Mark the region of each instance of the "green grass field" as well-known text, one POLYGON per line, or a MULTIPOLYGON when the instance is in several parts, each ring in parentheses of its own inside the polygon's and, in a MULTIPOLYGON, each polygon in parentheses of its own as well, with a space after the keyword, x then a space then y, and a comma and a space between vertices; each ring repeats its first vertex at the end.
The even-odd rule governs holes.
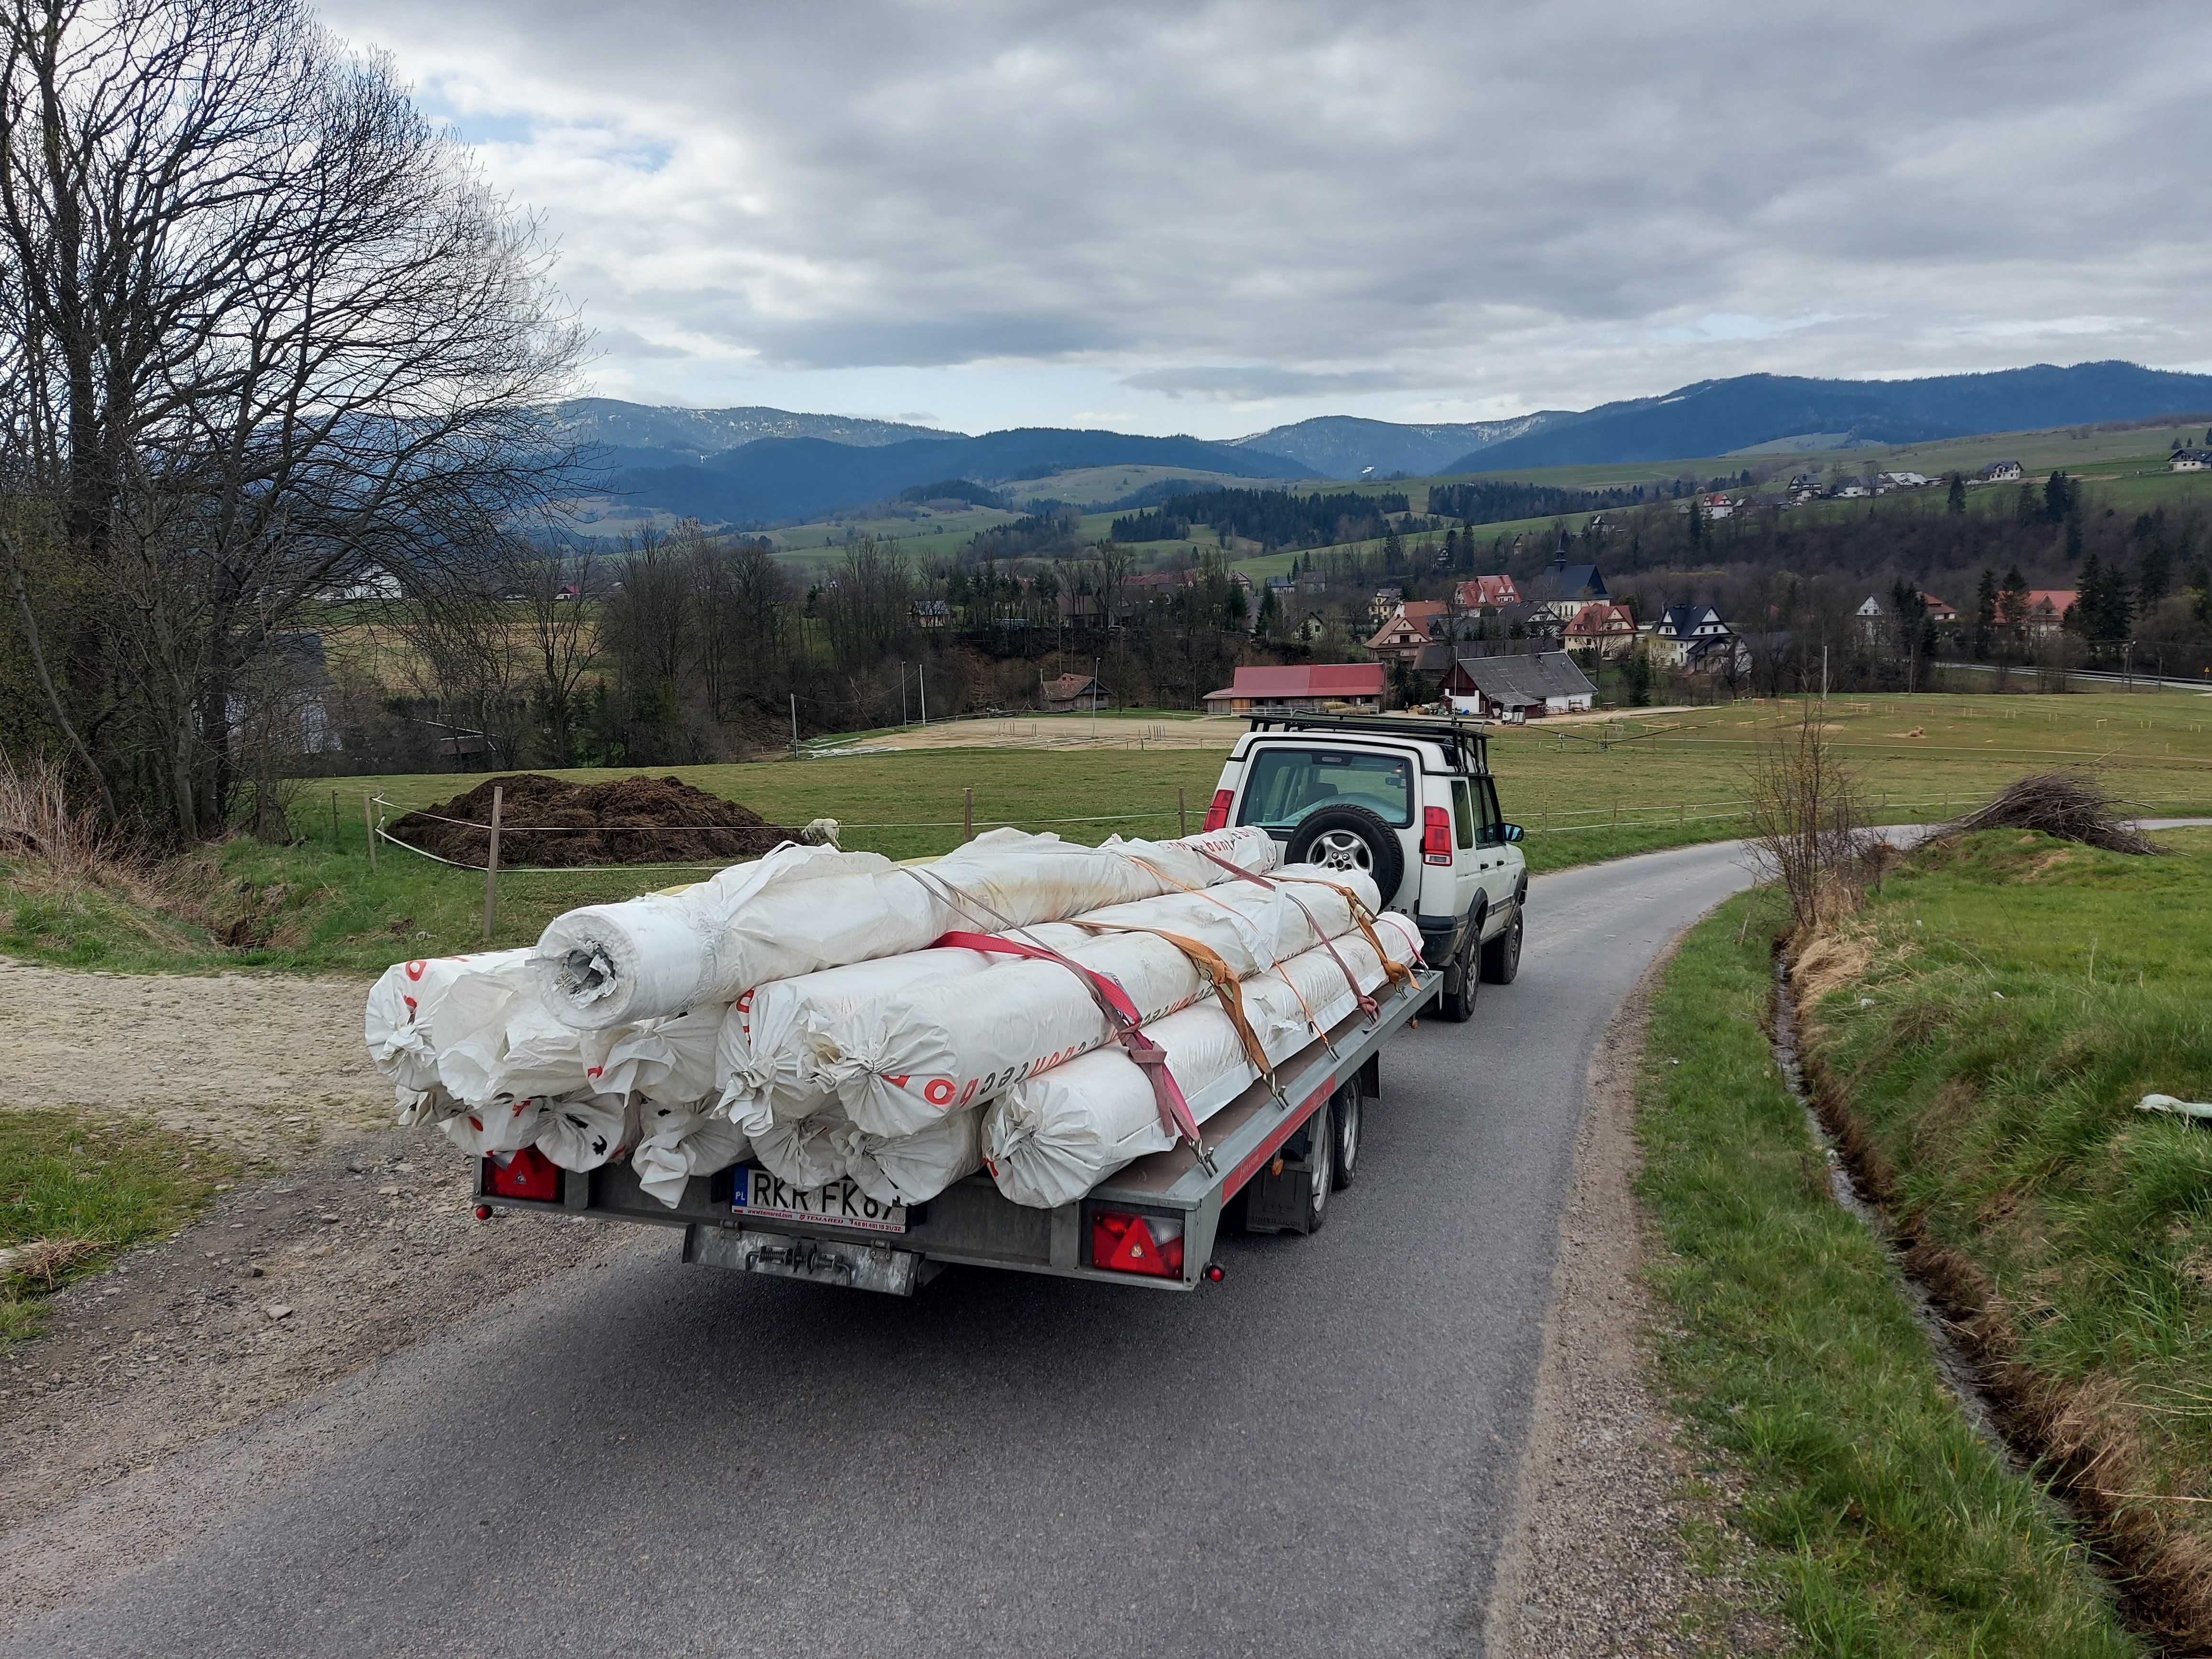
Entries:
POLYGON ((1763 1030, 1771 994, 1771 949, 1784 908, 1765 891, 1735 899, 1689 933, 1655 998, 1639 1091, 1639 1132, 1646 1158, 1638 1188, 1662 1243, 1647 1270, 1657 1297, 1656 1361, 1685 1425, 1692 1457, 1751 1548, 1748 1566, 1807 1653, 1880 1659, 2010 1655, 2057 1659, 2112 1659, 2140 1651, 2055 1509, 1968 1420, 1942 1381, 1879 1240, 1831 1198, 1823 1152, 1778 1068, 1763 1030))
MULTIPOLYGON (((468 775, 423 774, 304 782, 292 810, 301 843, 282 849, 240 840, 178 860, 161 877, 171 903, 151 909, 114 892, 54 890, 17 869, 0 897, 0 953, 83 967, 190 971, 215 965, 368 972, 398 957, 471 949, 481 940, 482 877, 390 848, 369 872, 361 814, 365 793, 404 810, 447 799, 480 780, 468 775), (211 945, 209 929, 240 938, 237 947, 211 945)), ((1101 720, 1095 747, 1082 720, 957 723, 945 743, 1006 731, 1051 747, 951 746, 808 760, 564 773, 582 781, 645 770, 673 775, 789 825, 837 817, 846 847, 908 858, 945 851, 958 842, 970 790, 977 829, 1004 823, 1094 842, 1111 834, 1162 836, 1201 821, 1238 722, 1148 714, 1101 720)), ((1832 701, 1827 715, 1841 753, 1861 772, 1870 817, 1906 823, 1954 816, 2019 775, 2086 764, 2147 813, 2212 812, 2212 699, 2169 695, 2051 697, 1979 696, 1832 701)), ((1524 824, 1530 866, 1536 871, 1737 834, 1746 767, 1796 713, 1794 703, 1744 702, 1596 724, 1495 729, 1492 755, 1507 815, 1524 824)), ((564 908, 692 879, 702 872, 629 870, 596 874, 507 870, 501 878, 498 943, 526 942, 564 908)))
POLYGON ((2130 857, 2016 832, 1990 832, 1911 858, 1821 956, 1806 957, 1808 1050, 1824 1091, 1863 1136, 1889 1207, 1912 1226, 1918 1258, 1952 1291, 2076 1497, 2123 1541, 2145 1601, 2164 1608, 2179 1651, 2203 1652, 2212 1638, 2212 1125, 2136 1109, 2146 1093, 2212 1100, 2212 831, 2168 831, 2166 857, 2130 857))

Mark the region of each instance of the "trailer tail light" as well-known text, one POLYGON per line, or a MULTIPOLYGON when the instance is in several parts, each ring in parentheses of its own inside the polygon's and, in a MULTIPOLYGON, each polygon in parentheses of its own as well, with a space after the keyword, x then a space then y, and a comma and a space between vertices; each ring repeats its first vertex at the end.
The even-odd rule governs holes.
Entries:
POLYGON ((1203 828, 1207 833, 1226 828, 1233 800, 1233 790, 1222 787, 1215 792, 1204 821, 1203 828))
POLYGON ((493 1154, 486 1158, 486 1187, 491 1194, 514 1199, 549 1202, 556 1201, 560 1194, 560 1170, 542 1153, 531 1146, 508 1155, 493 1154))
POLYGON ((1180 1279, 1183 1269, 1183 1228, 1181 1220, 1122 1212, 1097 1212, 1092 1218, 1091 1261, 1094 1267, 1130 1273, 1180 1279))
POLYGON ((1450 815, 1445 808, 1431 806, 1425 809, 1422 848, 1425 864, 1447 866, 1453 862, 1453 832, 1450 815))

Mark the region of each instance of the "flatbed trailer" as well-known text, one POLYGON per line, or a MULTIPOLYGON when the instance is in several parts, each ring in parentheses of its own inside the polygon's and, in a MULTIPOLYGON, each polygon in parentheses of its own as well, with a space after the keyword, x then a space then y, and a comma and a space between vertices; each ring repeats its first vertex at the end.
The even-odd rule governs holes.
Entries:
POLYGON ((1018 1205, 1002 1196, 988 1174, 973 1175, 907 1212, 900 1231, 750 1212, 738 1201, 746 1164, 690 1180, 673 1209, 644 1193, 626 1159, 586 1172, 552 1170, 544 1196, 520 1197, 503 1188, 491 1159, 477 1161, 478 1215, 507 1209, 682 1228, 685 1261, 908 1296, 955 1263, 1182 1291, 1222 1275, 1212 1256, 1226 1206, 1241 1197, 1248 1231, 1311 1231, 1336 1169, 1336 1114, 1349 1114, 1355 1148, 1366 1107, 1379 1097, 1379 1050, 1432 1002, 1443 975, 1416 968, 1411 985, 1385 986, 1371 1018, 1358 1012, 1277 1066, 1273 1083, 1256 1081, 1201 1126, 1207 1161, 1186 1144, 1135 1160, 1073 1202, 1050 1210, 1018 1205), (1150 1254, 1129 1248, 1133 1237, 1157 1246, 1150 1254))

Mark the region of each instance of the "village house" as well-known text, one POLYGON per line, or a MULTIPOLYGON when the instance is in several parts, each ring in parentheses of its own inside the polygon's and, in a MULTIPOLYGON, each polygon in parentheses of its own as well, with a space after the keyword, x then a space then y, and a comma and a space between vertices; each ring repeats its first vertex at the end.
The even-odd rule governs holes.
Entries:
POLYGON ((1890 471, 1881 473, 1879 482, 1893 489, 1923 488, 1930 482, 1926 475, 1915 471, 1890 471))
POLYGON ((1732 631, 1711 605, 1679 605, 1668 607, 1650 631, 1648 647, 1654 664, 1675 668, 1687 666, 1695 647, 1705 642, 1723 641, 1731 637, 1732 631))
POLYGON ((1566 625, 1562 636, 1569 648, 1595 651, 1601 659, 1610 659, 1626 654, 1634 646, 1639 634, 1632 615, 1625 606, 1607 602, 1597 602, 1584 605, 1566 625))
POLYGON ((941 629, 951 626, 951 612, 948 601, 936 599, 921 599, 912 602, 911 611, 915 626, 924 629, 941 629))
POLYGON ((1960 619, 1960 614, 1955 607, 1936 597, 1923 591, 1917 596, 1923 605, 1927 618, 1940 627, 1955 626, 1960 619))
POLYGON ((1094 710, 1109 707, 1109 698, 1101 682, 1091 675, 1069 672, 1052 679, 1041 679, 1039 696, 1040 705, 1046 712, 1057 713, 1094 710))
POLYGON ((2024 469, 2021 463, 2015 460, 2002 460, 1991 463, 1982 468, 1977 476, 1977 482, 1993 483, 2021 481, 2024 476, 2024 469))
POLYGON ((2000 622, 2005 625, 2021 627, 2031 637, 2042 638, 2056 633, 2063 627, 2066 616, 2075 608, 2078 590, 2030 590, 2018 615, 2012 615, 2001 600, 2000 622))
POLYGON ((1562 624, 1571 622, 1583 607, 1591 603, 1610 599, 1601 572, 1595 563, 1568 565, 1562 552, 1553 564, 1531 582, 1528 598, 1550 611, 1562 624))
POLYGON ((1477 577, 1455 585, 1452 603, 1455 609, 1463 613, 1498 609, 1520 603, 1520 596, 1510 574, 1493 574, 1477 577))
POLYGON ((1596 689, 1565 651, 1526 654, 1456 658, 1443 678, 1442 691, 1455 711, 1517 724, 1529 718, 1589 709, 1593 704, 1596 689))
POLYGON ((2212 450, 2202 449, 2183 449, 2173 453, 2169 465, 2172 471, 2198 471, 2212 469, 2212 450))
POLYGON ((1365 641, 1367 648, 1389 661, 1409 660, 1434 637, 1434 630, 1448 618, 1448 608, 1443 601, 1416 600, 1401 602, 1377 631, 1365 641))
POLYGON ((1389 618, 1406 602, 1402 592, 1396 588, 1377 589, 1371 598, 1369 605, 1370 622, 1379 625, 1389 618))
POLYGON ((1208 712, 1242 715, 1330 710, 1380 711, 1383 706, 1386 670, 1381 663, 1238 666, 1231 687, 1208 693, 1204 700, 1208 712))
POLYGON ((1854 612, 1863 638, 1869 646, 1878 641, 1887 614, 1876 597, 1869 595, 1854 612))

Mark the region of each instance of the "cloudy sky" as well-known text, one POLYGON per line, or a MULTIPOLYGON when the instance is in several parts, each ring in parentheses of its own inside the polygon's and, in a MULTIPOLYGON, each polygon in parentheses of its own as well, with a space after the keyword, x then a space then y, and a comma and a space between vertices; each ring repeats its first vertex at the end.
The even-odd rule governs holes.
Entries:
POLYGON ((1655 392, 1692 380, 1758 370, 1882 377, 2107 357, 2212 370, 2212 9, 2187 3, 1891 3, 1819 9, 1764 0, 1463 0, 1460 4, 1012 0, 731 5, 725 0, 340 0, 327 15, 350 40, 391 52, 427 107, 473 142, 495 181, 542 214, 562 247, 561 282, 599 336, 592 390, 651 403, 746 404, 913 419, 970 430, 1037 422, 1229 436, 1323 412, 1413 421, 1483 419, 1655 392))

